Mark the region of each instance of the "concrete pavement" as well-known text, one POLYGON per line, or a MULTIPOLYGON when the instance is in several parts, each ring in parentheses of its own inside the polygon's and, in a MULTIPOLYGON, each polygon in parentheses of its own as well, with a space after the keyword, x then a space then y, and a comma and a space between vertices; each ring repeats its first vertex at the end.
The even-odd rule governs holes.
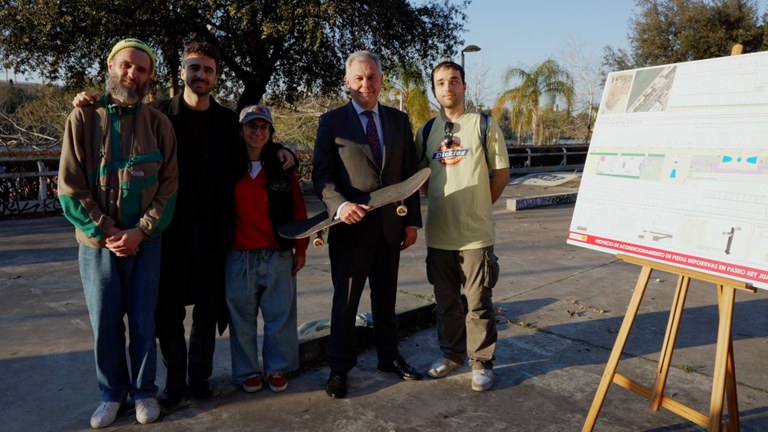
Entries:
MULTIPOLYGON (((493 296, 498 310, 499 338, 495 370, 496 382, 492 391, 480 393, 470 390, 470 371, 466 365, 445 379, 406 383, 376 370, 376 355, 370 349, 361 354, 358 365, 349 375, 349 398, 332 401, 322 390, 329 371, 326 364, 308 365, 290 377, 287 392, 247 394, 229 382, 229 335, 218 338, 213 382, 215 397, 206 403, 187 399, 153 425, 138 425, 131 411, 123 415, 107 430, 168 431, 248 430, 263 431, 568 431, 581 430, 640 270, 612 256, 564 244, 573 205, 506 211, 506 199, 575 191, 577 181, 554 187, 511 185, 496 205, 497 245, 502 274, 493 296)), ((0 221, 0 431, 89 431, 88 419, 99 401, 92 354, 92 336, 77 269, 77 248, 71 228, 63 217, 0 221)), ((708 411, 717 320, 715 287, 695 282, 691 285, 667 387, 667 395, 700 411, 708 411)), ((768 431, 768 376, 765 372, 768 344, 768 291, 760 290, 755 294, 738 292, 733 333, 741 431, 768 431)), ((648 385, 652 384, 676 280, 671 274, 654 273, 618 371, 648 385)), ((647 400, 614 385, 607 394, 595 431, 696 431, 700 428, 667 411, 650 412, 647 400)), ((327 250, 311 250, 299 278, 299 323, 320 323, 330 314, 331 286, 327 250)), ((424 273, 425 248, 422 235, 416 245, 402 253, 398 301, 401 312, 429 304, 432 294, 424 273)), ((401 351, 412 365, 424 371, 439 354, 433 326, 410 333, 401 340, 401 351)), ((301 339, 308 346, 327 329, 301 339)), ((159 364, 157 384, 162 388, 164 372, 159 364)), ((318 210, 318 203, 311 200, 310 209, 318 210)), ((359 311, 369 310, 366 299, 359 311)))

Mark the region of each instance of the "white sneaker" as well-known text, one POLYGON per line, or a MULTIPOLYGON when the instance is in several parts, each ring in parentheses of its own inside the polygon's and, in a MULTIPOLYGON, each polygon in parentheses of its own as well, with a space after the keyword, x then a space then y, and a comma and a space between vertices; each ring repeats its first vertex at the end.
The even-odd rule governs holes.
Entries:
POLYGON ((472 379, 472 389, 476 391, 487 391, 492 387, 493 383, 493 373, 491 369, 484 369, 474 369, 472 379))
POLYGON ((97 408, 92 415, 90 420, 90 424, 92 428, 96 429, 105 427, 113 423, 121 406, 121 402, 103 401, 97 408))
POLYGON ((449 359, 443 357, 433 363, 431 367, 428 371, 428 375, 433 378, 439 378, 447 376, 451 372, 461 367, 462 364, 453 361, 449 359))
POLYGON ((136 419, 139 423, 144 424, 152 423, 158 419, 160 414, 160 407, 156 398, 150 397, 136 400, 135 403, 136 419))

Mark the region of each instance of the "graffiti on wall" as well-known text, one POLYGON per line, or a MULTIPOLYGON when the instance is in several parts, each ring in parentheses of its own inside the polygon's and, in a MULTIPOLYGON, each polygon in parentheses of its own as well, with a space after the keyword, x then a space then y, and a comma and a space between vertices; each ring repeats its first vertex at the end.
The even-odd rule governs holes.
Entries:
POLYGON ((518 199, 512 199, 508 200, 508 210, 512 211, 535 208, 546 206, 552 206, 575 203, 577 198, 577 193, 567 193, 561 194, 540 196, 518 199))
POLYGON ((46 199, 44 200, 10 201, 4 202, 0 202, 0 216, 10 216, 33 215, 37 215, 49 213, 61 212, 61 207, 60 202, 56 199, 46 199))

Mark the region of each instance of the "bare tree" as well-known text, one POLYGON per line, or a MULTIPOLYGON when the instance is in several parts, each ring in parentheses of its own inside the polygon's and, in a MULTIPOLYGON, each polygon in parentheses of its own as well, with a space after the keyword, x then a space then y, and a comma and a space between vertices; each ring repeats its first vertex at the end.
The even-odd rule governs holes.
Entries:
POLYGON ((581 40, 569 35, 562 48, 561 55, 565 67, 570 73, 574 81, 574 111, 577 113, 586 112, 588 122, 585 126, 585 134, 582 138, 588 143, 590 139, 595 117, 596 109, 599 104, 605 78, 601 66, 601 59, 599 53, 586 48, 586 44, 581 40))
POLYGON ((466 99, 468 108, 474 108, 479 112, 483 110, 484 106, 484 102, 490 90, 488 83, 488 76, 490 69, 486 62, 484 57, 480 56, 473 56, 471 64, 465 67, 465 76, 467 87, 466 99))

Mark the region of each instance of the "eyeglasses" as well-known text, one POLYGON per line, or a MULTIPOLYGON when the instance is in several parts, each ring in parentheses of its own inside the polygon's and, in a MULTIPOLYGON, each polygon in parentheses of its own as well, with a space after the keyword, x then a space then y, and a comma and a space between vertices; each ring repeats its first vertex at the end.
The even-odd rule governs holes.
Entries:
POLYGON ((250 131, 258 131, 265 132, 269 131, 270 125, 268 124, 255 124, 247 123, 243 126, 250 131))
POLYGON ((446 122, 444 132, 445 130, 445 135, 444 142, 448 145, 450 146, 454 142, 453 140, 453 136, 452 131, 453 133, 454 123, 452 122, 446 122))

